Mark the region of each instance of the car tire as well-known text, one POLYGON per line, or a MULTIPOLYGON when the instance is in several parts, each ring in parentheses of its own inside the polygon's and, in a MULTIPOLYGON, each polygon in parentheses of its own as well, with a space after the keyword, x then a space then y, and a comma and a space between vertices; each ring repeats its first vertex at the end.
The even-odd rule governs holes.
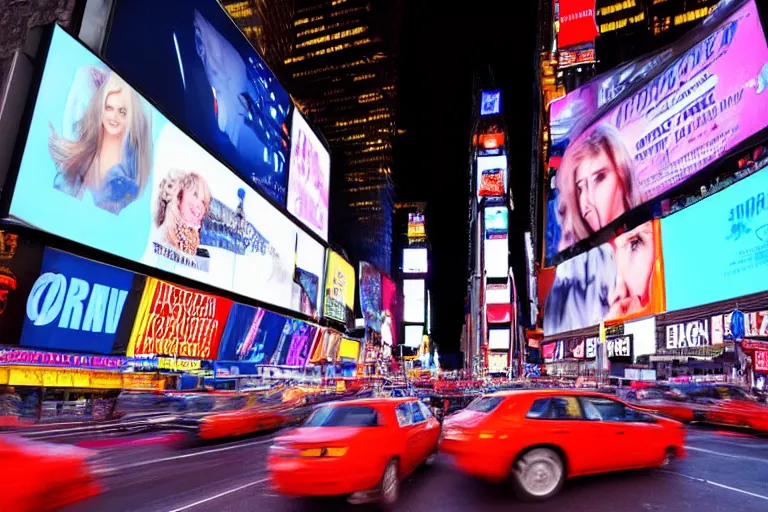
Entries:
POLYGON ((543 501, 557 494, 563 486, 565 479, 565 463, 559 454, 550 448, 536 448, 522 454, 515 462, 512 471, 512 477, 515 493, 521 501, 543 501))
POLYGON ((383 509, 387 509, 391 507, 396 503, 399 496, 399 489, 400 485, 399 476, 398 463, 397 459, 391 459, 388 463, 384 470, 379 486, 379 502, 383 509))
POLYGON ((658 466, 661 468, 666 468, 670 466, 675 459, 676 451, 673 447, 670 447, 665 450, 664 456, 660 465, 658 466))
POLYGON ((430 467, 434 466, 438 455, 438 448, 436 447, 432 453, 425 459, 424 464, 425 466, 430 467))

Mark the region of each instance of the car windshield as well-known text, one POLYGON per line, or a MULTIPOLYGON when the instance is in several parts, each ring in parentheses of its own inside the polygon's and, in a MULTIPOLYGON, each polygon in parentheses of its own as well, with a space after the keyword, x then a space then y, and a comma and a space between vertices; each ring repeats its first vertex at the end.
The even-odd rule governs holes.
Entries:
POLYGON ((370 407, 358 406, 324 406, 315 410, 302 426, 305 427, 373 427, 378 425, 378 414, 376 410, 370 407))
POLYGON ((497 408, 499 404, 503 401, 503 397, 479 397, 472 402, 467 408, 468 410, 472 410, 477 412, 488 413, 492 411, 497 408))

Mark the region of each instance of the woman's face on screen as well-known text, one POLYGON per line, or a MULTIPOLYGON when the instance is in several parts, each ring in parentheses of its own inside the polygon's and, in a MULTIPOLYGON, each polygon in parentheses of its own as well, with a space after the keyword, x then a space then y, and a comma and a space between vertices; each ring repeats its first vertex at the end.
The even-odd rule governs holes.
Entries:
POLYGON ((614 220, 625 211, 624 202, 624 188, 614 164, 604 150, 600 150, 597 154, 587 156, 581 161, 576 174, 576 192, 581 215, 594 233, 614 220))
POLYGON ((114 137, 121 137, 125 134, 128 111, 128 98, 124 91, 116 91, 107 95, 104 107, 102 123, 104 130, 107 135, 114 137))
POLYGON ((615 258, 617 274, 616 286, 610 300, 611 304, 611 318, 628 315, 639 311, 648 304, 650 297, 651 280, 654 268, 654 243, 652 223, 649 222, 617 237, 614 242, 615 248, 615 258))
POLYGON ((184 222, 189 225, 198 228, 202 225, 202 221, 207 211, 207 206, 203 192, 200 187, 195 187, 188 189, 182 191, 179 208, 181 217, 184 222))

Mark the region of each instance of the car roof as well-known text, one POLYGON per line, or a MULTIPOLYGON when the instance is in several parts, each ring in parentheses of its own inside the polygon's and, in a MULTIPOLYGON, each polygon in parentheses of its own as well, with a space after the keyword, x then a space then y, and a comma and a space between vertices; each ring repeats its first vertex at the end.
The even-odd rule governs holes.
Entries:
POLYGON ((375 407, 379 406, 381 407, 396 406, 402 403, 417 401, 419 400, 415 397, 381 397, 377 398, 364 398, 328 403, 322 405, 341 406, 366 406, 375 407))
POLYGON ((540 389, 523 389, 505 390, 494 392, 484 396, 499 397, 505 397, 525 395, 551 395, 555 396, 559 395, 582 396, 604 396, 613 398, 617 398, 615 396, 593 390, 572 388, 544 388, 540 389))

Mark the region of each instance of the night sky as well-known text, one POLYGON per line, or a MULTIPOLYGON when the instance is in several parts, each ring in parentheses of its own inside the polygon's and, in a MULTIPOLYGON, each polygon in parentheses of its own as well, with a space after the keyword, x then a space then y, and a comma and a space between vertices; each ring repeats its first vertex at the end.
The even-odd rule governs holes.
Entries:
POLYGON ((523 232, 528 223, 533 88, 535 76, 534 57, 537 1, 516 2, 489 0, 462 5, 463 9, 450 9, 446 3, 435 0, 405 0, 399 74, 399 127, 408 131, 397 140, 394 180, 397 186, 397 198, 401 201, 428 201, 427 227, 432 246, 431 290, 433 305, 433 339, 441 353, 458 352, 463 316, 463 301, 466 294, 468 241, 469 131, 473 71, 492 72, 496 86, 502 90, 502 108, 509 132, 511 176, 516 211, 510 216, 511 263, 516 270, 518 289, 525 284, 522 278, 524 270, 523 232))

